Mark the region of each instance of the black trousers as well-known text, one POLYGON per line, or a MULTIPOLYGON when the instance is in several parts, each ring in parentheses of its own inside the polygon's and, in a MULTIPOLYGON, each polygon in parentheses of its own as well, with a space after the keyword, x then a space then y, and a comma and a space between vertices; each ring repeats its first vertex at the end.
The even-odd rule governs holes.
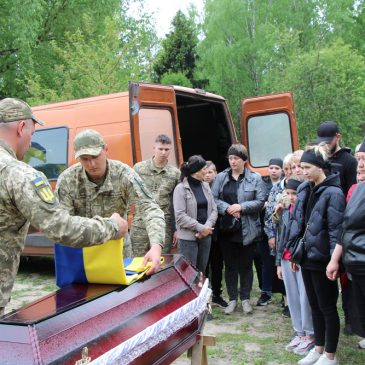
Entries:
POLYGON ((222 293, 222 287, 223 265, 223 257, 222 253, 221 248, 218 241, 213 237, 212 240, 210 252, 209 259, 206 271, 206 277, 210 277, 213 297, 220 297, 222 293))
POLYGON ((352 280, 351 301, 350 308, 351 306, 350 317, 350 321, 352 330, 358 335, 365 338, 365 275, 356 275, 352 274, 352 280))
POLYGON ((311 307, 315 340, 315 346, 324 346, 326 352, 331 353, 336 352, 339 337, 340 327, 340 322, 336 304, 339 294, 337 281, 330 281, 326 276, 325 271, 318 271, 303 269, 302 267, 302 275, 308 298, 311 307))
POLYGON ((230 301, 238 299, 238 294, 240 295, 240 299, 243 300, 250 299, 250 294, 252 289, 253 279, 253 260, 255 249, 255 244, 253 243, 247 246, 243 246, 242 243, 221 240, 219 241, 223 256, 225 268, 225 278, 228 295, 230 301), (238 277, 240 280, 240 288, 238 292, 238 277))

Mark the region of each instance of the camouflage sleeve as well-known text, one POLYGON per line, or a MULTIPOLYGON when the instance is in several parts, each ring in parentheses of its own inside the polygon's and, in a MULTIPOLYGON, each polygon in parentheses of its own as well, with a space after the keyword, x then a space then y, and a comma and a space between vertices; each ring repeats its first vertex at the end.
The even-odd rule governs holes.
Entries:
POLYGON ((142 217, 149 237, 150 243, 157 243, 163 246, 165 239, 165 220, 163 211, 161 210, 142 180, 139 176, 132 168, 128 168, 127 172, 121 175, 121 180, 123 184, 123 179, 127 179, 129 194, 133 201, 131 202, 136 205, 138 210, 143 213, 142 217))
POLYGON ((277 200, 277 196, 280 192, 280 186, 276 183, 271 189, 269 195, 267 203, 265 208, 264 225, 264 230, 269 239, 275 237, 276 237, 277 225, 274 221, 273 222, 272 216, 275 210, 277 200))
POLYGON ((74 247, 81 247, 99 244, 116 237, 118 230, 117 224, 114 220, 97 217, 90 219, 76 216, 72 216, 65 210, 60 205, 44 175, 32 169, 25 172, 18 169, 12 169, 6 182, 7 188, 17 208, 21 213, 31 224, 42 232, 52 240, 74 247))
POLYGON ((67 180, 63 174, 61 174, 58 179, 57 182, 55 192, 56 196, 58 199, 62 207, 68 211, 70 215, 75 215, 74 202, 73 204, 72 196, 70 192, 70 187, 72 186, 67 180))

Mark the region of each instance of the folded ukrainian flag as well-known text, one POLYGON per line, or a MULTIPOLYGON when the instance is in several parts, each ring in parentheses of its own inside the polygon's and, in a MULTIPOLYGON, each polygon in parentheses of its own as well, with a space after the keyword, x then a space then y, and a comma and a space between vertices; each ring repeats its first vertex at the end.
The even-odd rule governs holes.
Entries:
POLYGON ((129 285, 143 277, 151 265, 149 262, 146 266, 142 266, 144 258, 142 257, 123 259, 123 239, 118 240, 112 240, 100 245, 81 248, 74 248, 55 244, 55 259, 56 285, 61 288, 74 283, 89 283, 129 285))

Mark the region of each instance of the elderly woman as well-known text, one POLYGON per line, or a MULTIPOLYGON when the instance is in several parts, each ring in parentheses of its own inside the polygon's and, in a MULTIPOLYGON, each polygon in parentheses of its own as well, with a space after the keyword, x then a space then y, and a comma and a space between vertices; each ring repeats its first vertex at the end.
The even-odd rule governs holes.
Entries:
POLYGON ((259 215, 265 200, 265 192, 261 176, 249 170, 245 167, 248 155, 245 147, 241 144, 233 144, 227 152, 230 167, 218 174, 213 184, 212 190, 217 206, 219 215, 218 240, 221 246, 225 267, 225 277, 229 300, 228 306, 224 309, 226 314, 231 314, 237 306, 238 294, 238 277, 240 277, 240 288, 239 292, 243 311, 247 313, 251 313, 250 295, 253 281, 253 260, 255 248, 255 240, 259 237, 261 230, 259 215))
POLYGON ((204 182, 205 174, 206 162, 201 156, 195 155, 189 158, 188 162, 183 163, 181 170, 181 182, 176 186, 173 196, 173 201, 176 223, 179 253, 185 256, 200 271, 204 273, 208 262, 211 243, 211 237, 217 217, 217 210, 215 202, 208 183, 204 182))

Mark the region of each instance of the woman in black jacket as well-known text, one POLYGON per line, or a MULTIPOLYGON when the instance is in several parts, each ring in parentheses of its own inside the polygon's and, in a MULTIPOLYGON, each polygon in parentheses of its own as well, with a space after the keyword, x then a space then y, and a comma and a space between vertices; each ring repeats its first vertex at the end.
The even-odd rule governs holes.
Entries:
MULTIPOLYGON (((336 280, 339 272, 339 262, 342 254, 343 262, 347 272, 351 274, 352 278, 352 309, 350 317, 352 330, 358 335, 364 338, 365 336, 365 241, 365 180, 358 183, 346 207, 342 227, 342 231, 339 244, 337 244, 327 269, 327 275, 329 279, 336 280)), ((356 154, 358 165, 358 176, 363 176, 365 169, 365 139, 356 154)), ((365 341, 363 340, 358 344, 362 348, 365 341)))
POLYGON ((297 191, 298 198, 293 213, 289 236, 289 246, 298 237, 305 235, 305 255, 301 264, 303 280, 307 293, 312 312, 315 341, 315 347, 309 352, 307 356, 299 361, 298 365, 338 365, 335 355, 338 342, 340 327, 340 323, 336 305, 338 297, 338 289, 337 282, 331 281, 326 277, 326 267, 329 262, 336 244, 345 206, 345 198, 341 188, 338 173, 326 175, 329 168, 328 162, 328 148, 324 143, 317 146, 308 146, 301 158, 301 166, 303 170, 303 174, 307 181, 300 185, 297 191))

